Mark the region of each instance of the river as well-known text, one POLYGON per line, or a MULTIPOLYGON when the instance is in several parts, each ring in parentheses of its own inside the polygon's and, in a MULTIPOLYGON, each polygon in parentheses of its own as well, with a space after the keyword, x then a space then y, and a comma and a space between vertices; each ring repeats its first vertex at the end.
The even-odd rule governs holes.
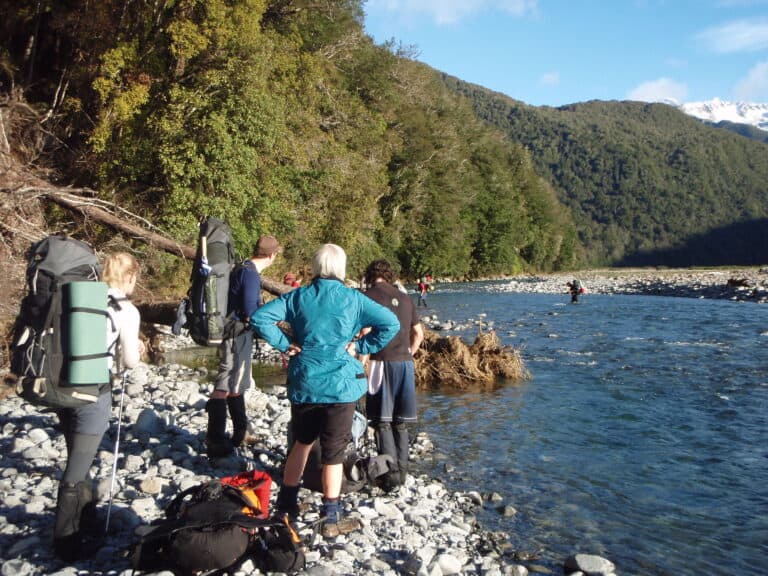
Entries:
MULTIPOLYGON (((579 304, 569 304, 567 296, 506 293, 504 283, 483 283, 444 285, 429 297, 430 313, 461 322, 486 314, 504 343, 521 348, 532 378, 523 384, 506 385, 490 393, 421 395, 421 428, 429 433, 439 453, 433 462, 422 464, 430 473, 444 477, 453 487, 498 493, 519 512, 510 518, 489 509, 480 516, 486 527, 508 532, 516 549, 543 550, 542 565, 557 566, 565 556, 576 552, 600 554, 616 562, 618 574, 653 575, 707 574, 768 575, 768 309, 758 304, 650 296, 584 296, 579 304)), ((470 341, 477 332, 475 328, 463 334, 470 341)))

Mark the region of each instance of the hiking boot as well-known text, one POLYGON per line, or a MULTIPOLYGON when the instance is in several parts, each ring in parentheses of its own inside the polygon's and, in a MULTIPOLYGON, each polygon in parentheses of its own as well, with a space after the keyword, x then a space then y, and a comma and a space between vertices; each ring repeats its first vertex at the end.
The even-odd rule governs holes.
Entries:
POLYGON ((334 522, 329 522, 326 520, 323 525, 321 531, 322 536, 326 539, 335 538, 341 535, 345 535, 358 530, 362 529, 362 523, 358 518, 348 517, 344 517, 334 522))
POLYGON ((103 534, 104 529, 106 522, 106 515, 101 513, 97 508, 95 500, 87 503, 84 507, 81 514, 80 527, 80 531, 87 536, 99 536, 103 534))
POLYGON ((83 515, 89 516, 93 511, 95 515, 95 505, 92 501, 93 497, 92 488, 89 482, 82 481, 77 483, 61 483, 58 490, 56 516, 54 528, 54 550, 57 556, 66 561, 71 562, 87 558, 93 556, 102 544, 102 537, 86 533, 87 522, 83 522, 83 515))
POLYGON ((230 456, 234 454, 235 448, 230 439, 226 438, 206 438, 206 453, 209 458, 222 458, 230 456))
POLYGON ((67 562, 74 562, 91 558, 96 554, 103 544, 103 535, 89 535, 78 532, 65 537, 54 539, 54 550, 57 557, 67 562))

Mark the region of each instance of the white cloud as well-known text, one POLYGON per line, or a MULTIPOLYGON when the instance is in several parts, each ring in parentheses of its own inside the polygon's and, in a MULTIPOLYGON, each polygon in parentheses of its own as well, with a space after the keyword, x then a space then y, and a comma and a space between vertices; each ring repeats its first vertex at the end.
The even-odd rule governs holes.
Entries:
POLYGON ((486 11, 495 11, 506 12, 515 16, 523 16, 530 13, 536 13, 538 0, 368 0, 367 8, 399 13, 405 15, 425 14, 440 25, 446 25, 454 23, 473 14, 486 11))
POLYGON ((737 99, 743 101, 768 101, 768 60, 756 64, 749 72, 746 77, 737 84, 734 89, 734 94, 737 99))
POLYGON ((558 71, 549 72, 544 74, 539 78, 539 82, 544 85, 551 86, 555 86, 559 85, 560 81, 560 75, 558 71))
POLYGON ((732 21, 721 26, 707 29, 696 36, 712 51, 716 53, 729 53, 751 51, 758 51, 768 49, 768 18, 760 18, 760 19, 732 21))
POLYGON ((668 78, 660 78, 655 80, 642 83, 627 93, 627 99, 632 100, 648 102, 660 102, 667 101, 684 102, 687 95, 687 84, 676 82, 668 78))

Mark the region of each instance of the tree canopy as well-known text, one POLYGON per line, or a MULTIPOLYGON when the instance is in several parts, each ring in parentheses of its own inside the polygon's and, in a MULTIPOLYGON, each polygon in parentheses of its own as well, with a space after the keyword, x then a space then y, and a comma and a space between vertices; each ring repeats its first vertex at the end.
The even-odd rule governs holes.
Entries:
POLYGON ((2 53, 2 86, 48 114, 51 138, 43 156, 56 170, 60 182, 91 186, 104 196, 148 218, 182 243, 194 242, 200 216, 220 216, 232 226, 239 251, 245 256, 260 233, 276 234, 286 245, 285 268, 301 268, 319 243, 334 242, 348 250, 350 275, 358 272, 375 256, 393 259, 407 278, 427 273, 460 277, 574 267, 580 251, 575 226, 550 185, 538 175, 528 150, 477 119, 469 101, 446 87, 439 73, 410 59, 407 52, 392 43, 377 45, 364 33, 362 0, 105 0, 101 2, 39 0, 6 2, 2 53))

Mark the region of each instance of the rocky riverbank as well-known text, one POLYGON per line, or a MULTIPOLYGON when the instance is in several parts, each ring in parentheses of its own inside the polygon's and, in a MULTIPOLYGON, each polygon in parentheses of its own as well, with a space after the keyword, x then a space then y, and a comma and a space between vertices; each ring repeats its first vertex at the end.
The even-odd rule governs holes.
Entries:
POLYGON ((567 294, 566 283, 577 277, 586 289, 586 294, 608 294, 653 295, 679 297, 721 299, 762 303, 768 302, 768 268, 719 268, 715 269, 605 269, 543 275, 523 275, 504 278, 502 285, 493 287, 501 291, 534 293, 567 294))
MULTIPOLYGON (((57 486, 65 460, 64 438, 55 430, 55 417, 28 404, 12 394, 0 402, 0 498, 0 552, 2 576, 99 574, 130 575, 130 563, 121 554, 132 541, 135 527, 162 517, 163 508, 177 492, 206 480, 254 468, 265 469, 279 479, 279 469, 283 461, 289 405, 284 388, 252 389, 245 396, 256 442, 241 454, 212 463, 202 454, 207 417, 204 408, 210 383, 206 368, 193 369, 174 364, 158 366, 141 365, 129 373, 126 382, 121 446, 110 531, 102 550, 92 559, 69 567, 55 558, 50 548, 57 486)), ((319 535, 307 552, 307 573, 316 576, 339 574, 414 574, 436 576, 452 574, 525 575, 529 569, 550 573, 554 567, 537 566, 535 553, 511 549, 506 534, 486 532, 476 521, 475 512, 484 506, 504 511, 512 507, 491 494, 451 492, 440 480, 415 473, 397 493, 386 494, 373 487, 344 497, 345 508, 364 523, 361 531, 326 541, 319 535)), ((103 441, 93 473, 102 511, 108 502, 116 427, 114 423, 103 441)), ((429 457, 432 447, 427 435, 419 434, 412 449, 414 462, 429 457)), ((308 523, 317 518, 320 495, 303 490, 301 498, 311 506, 301 520, 308 523)), ((233 573, 240 576, 260 573, 248 560, 233 573)), ((602 561, 593 556, 581 556, 580 562, 602 561)), ((611 564, 602 560, 603 573, 612 572, 611 564)), ((309 539, 311 528, 305 527, 301 535, 309 539)), ((578 556, 567 560, 570 572, 578 556)), ((273 484, 273 502, 278 484, 273 484)))

